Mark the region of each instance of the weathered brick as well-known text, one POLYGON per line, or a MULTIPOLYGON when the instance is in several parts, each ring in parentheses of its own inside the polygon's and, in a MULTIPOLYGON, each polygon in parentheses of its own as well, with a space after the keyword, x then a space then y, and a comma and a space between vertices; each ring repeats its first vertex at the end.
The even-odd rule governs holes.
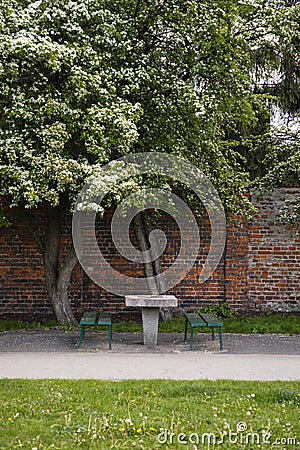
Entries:
MULTIPOLYGON (((245 313, 262 313, 266 311, 300 311, 300 242, 299 233, 292 227, 281 224, 277 221, 276 213, 285 199, 300 195, 300 190, 279 189, 261 198, 251 198, 257 207, 258 212, 250 223, 240 222, 237 216, 234 222, 228 222, 226 254, 222 258, 216 272, 202 285, 198 281, 205 260, 210 248, 210 225, 207 217, 198 220, 201 242, 197 259, 190 273, 175 287, 169 292, 178 296, 181 307, 194 309, 200 306, 207 306, 224 300, 228 301, 234 311, 245 313)), ((46 292, 42 258, 35 243, 28 235, 22 223, 14 216, 12 220, 13 224, 10 228, 0 230, 0 313, 2 317, 43 317, 51 318, 53 314, 46 292)), ((119 315, 138 312, 125 307, 124 298, 105 291, 93 283, 77 264, 73 272, 69 288, 69 295, 74 311, 78 315, 86 308, 96 309, 102 306, 119 315)), ((97 237, 102 253, 115 269, 121 271, 128 276, 143 277, 143 265, 130 263, 118 254, 111 239, 110 222, 113 212, 111 211, 101 220, 97 220, 97 237)), ((166 234, 168 242, 165 252, 161 259, 162 267, 164 271, 174 263, 180 247, 180 235, 177 225, 168 217, 162 217, 158 225, 166 234)), ((71 218, 67 216, 61 226, 61 247, 65 255, 71 243, 71 218)), ((46 228, 45 219, 38 210, 31 213, 37 230, 44 236, 46 228)), ((132 241, 136 245, 135 238, 132 234, 132 241)))

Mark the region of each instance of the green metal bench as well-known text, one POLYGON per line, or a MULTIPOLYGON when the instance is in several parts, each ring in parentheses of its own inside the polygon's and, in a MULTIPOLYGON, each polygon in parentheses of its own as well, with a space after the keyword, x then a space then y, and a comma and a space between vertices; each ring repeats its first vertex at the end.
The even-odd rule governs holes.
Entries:
POLYGON ((85 330, 87 326, 107 326, 109 333, 109 348, 111 351, 112 343, 112 318, 111 313, 107 312, 102 312, 98 313, 93 311, 85 311, 80 321, 80 332, 79 347, 81 347, 85 334, 85 330))
POLYGON ((215 331, 214 333, 215 328, 218 328, 219 334, 220 350, 223 350, 222 331, 223 323, 217 318, 211 314, 201 313, 202 314, 196 313, 185 313, 184 315, 186 320, 185 323, 185 331, 184 340, 186 343, 188 327, 189 324, 191 329, 190 338, 190 350, 192 350, 193 344, 193 340, 194 328, 200 328, 207 327, 211 328, 212 336, 212 340, 216 339, 215 338, 215 331))

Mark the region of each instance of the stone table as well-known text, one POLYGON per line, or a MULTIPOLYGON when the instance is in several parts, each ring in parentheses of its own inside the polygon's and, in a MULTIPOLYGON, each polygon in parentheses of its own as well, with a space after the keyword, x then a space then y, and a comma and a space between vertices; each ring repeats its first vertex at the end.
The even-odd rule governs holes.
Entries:
POLYGON ((130 295, 125 297, 125 302, 126 306, 137 307, 141 307, 142 311, 143 337, 144 345, 151 346, 156 346, 157 344, 159 314, 160 307, 178 307, 178 299, 173 295, 130 295))

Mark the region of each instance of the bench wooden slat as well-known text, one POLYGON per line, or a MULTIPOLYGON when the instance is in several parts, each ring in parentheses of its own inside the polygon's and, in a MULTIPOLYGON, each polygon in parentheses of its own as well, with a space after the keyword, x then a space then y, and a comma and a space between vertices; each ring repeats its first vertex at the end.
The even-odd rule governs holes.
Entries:
POLYGON ((212 326, 219 327, 223 326, 223 325, 222 321, 221 321, 213 315, 211 314, 205 313, 201 313, 201 316, 205 322, 206 322, 208 327, 212 326))
POLYGON ((207 325, 205 321, 196 313, 185 313, 185 316, 188 321, 192 327, 206 327, 207 325))
POLYGON ((97 323, 99 326, 104 325, 102 326, 107 325, 107 326, 111 325, 111 313, 105 312, 103 312, 99 314, 98 322, 97 323))
POLYGON ((93 325, 96 323, 97 313, 92 311, 85 311, 80 321, 80 325, 93 325))

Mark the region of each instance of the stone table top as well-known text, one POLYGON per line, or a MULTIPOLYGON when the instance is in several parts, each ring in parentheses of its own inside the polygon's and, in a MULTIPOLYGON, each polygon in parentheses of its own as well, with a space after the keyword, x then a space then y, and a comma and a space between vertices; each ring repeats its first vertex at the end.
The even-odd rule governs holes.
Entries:
POLYGON ((173 295, 130 295, 125 297, 125 302, 126 306, 147 307, 178 307, 178 299, 173 295))

